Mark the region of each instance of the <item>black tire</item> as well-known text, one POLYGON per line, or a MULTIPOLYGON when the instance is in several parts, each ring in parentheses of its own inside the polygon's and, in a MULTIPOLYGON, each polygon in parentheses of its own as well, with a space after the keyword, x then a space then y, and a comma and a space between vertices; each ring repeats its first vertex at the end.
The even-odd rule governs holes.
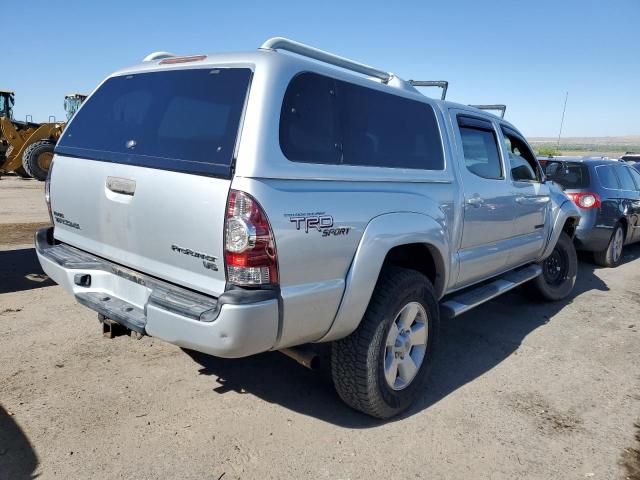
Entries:
MULTIPOLYGON (((26 179, 31 178, 29 174, 26 172, 22 166, 19 167, 15 169, 14 168, 14 173, 24 179, 26 179)), ((10 145, 9 145, 5 153, 5 160, 12 154, 14 147, 10 145)))
POLYGON ((616 267, 621 263, 625 232, 624 231, 624 227, 618 222, 615 227, 606 249, 599 252, 594 252, 593 256, 595 263, 601 266, 611 268, 616 267), (622 242, 618 245, 618 241, 622 242))
POLYGON ((529 291, 536 297, 548 301, 558 301, 564 299, 570 294, 574 287, 576 280, 578 265, 576 250, 571 238, 564 232, 562 232, 551 255, 541 263, 543 273, 527 284, 529 291))
POLYGON ((47 177, 50 162, 50 158, 53 154, 55 143, 48 140, 41 140, 32 144, 26 148, 23 154, 22 161, 23 166, 26 172, 30 174, 34 179, 41 181, 45 181, 47 177))
MULTIPOLYGON (((425 276, 415 271, 398 268, 390 268, 384 270, 381 274, 365 314, 359 326, 351 335, 332 344, 331 353, 331 372, 335 389, 344 402, 353 408, 374 417, 385 419, 396 415, 410 406, 423 391, 423 386, 428 376, 438 335, 439 323, 439 311, 437 299, 432 285, 425 276), (385 377, 385 353, 387 348, 387 338, 399 314, 405 306, 421 304, 426 317, 427 339, 423 359, 414 377, 400 390, 392 389, 385 377)), ((413 356, 413 347, 408 347, 407 354, 413 356)), ((394 353, 397 361, 398 354, 394 353)))
POLYGON ((30 179, 31 177, 24 169, 22 166, 15 169, 14 172, 15 173, 19 176, 24 179, 30 179))

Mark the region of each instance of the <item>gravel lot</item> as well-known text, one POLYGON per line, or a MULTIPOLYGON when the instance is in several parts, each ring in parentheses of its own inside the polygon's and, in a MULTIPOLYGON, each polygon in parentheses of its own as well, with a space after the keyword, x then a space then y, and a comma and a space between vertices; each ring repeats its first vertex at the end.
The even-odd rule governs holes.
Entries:
POLYGON ((379 422, 347 409, 323 378, 276 352, 241 360, 223 360, 190 352, 148 337, 136 341, 128 337, 103 339, 95 314, 80 305, 42 274, 30 242, 33 228, 48 221, 40 183, 7 177, 0 180, 0 479, 53 478, 136 478, 241 479, 292 478, 363 479, 390 478, 503 479, 638 479, 636 428, 640 413, 640 247, 627 248, 624 264, 615 270, 599 269, 582 261, 576 290, 570 300, 557 304, 533 304, 516 291, 443 325, 443 336, 431 379, 420 402, 404 416, 391 422, 379 422))

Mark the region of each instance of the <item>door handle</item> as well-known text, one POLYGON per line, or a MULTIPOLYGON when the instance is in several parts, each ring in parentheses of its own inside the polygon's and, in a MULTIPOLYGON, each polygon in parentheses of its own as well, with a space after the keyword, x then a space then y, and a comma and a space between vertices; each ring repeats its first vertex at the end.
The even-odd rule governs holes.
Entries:
POLYGON ((549 196, 517 196, 515 199, 516 202, 520 204, 529 204, 527 205, 536 204, 542 204, 547 203, 551 200, 549 196))
POLYGON ((481 206, 484 202, 484 200, 480 197, 475 196, 477 197, 472 197, 467 199, 467 204, 473 206, 477 208, 481 206))
POLYGON ((109 176, 106 180, 106 188, 115 193, 132 196, 135 194, 136 183, 135 180, 117 177, 113 177, 109 176))

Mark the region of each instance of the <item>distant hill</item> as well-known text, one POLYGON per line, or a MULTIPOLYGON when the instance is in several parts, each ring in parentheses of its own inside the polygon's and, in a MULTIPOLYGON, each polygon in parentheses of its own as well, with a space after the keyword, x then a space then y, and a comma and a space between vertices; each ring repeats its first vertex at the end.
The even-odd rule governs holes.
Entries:
POLYGON ((629 151, 640 152, 640 135, 633 135, 629 136, 599 137, 562 137, 559 146, 557 146, 557 137, 531 137, 527 139, 537 151, 547 152, 553 150, 557 150, 556 154, 569 155, 600 155, 612 157, 618 157, 629 151))

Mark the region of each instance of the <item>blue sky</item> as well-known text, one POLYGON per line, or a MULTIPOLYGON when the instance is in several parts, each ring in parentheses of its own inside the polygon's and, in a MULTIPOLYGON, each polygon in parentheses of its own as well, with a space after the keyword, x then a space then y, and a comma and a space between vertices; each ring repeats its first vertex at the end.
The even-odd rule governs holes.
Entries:
POLYGON ((37 121, 52 115, 63 118, 63 96, 72 91, 90 92, 110 71, 139 62, 150 51, 165 50, 180 54, 256 49, 268 36, 286 36, 388 70, 406 79, 444 79, 450 82, 449 99, 463 103, 507 103, 507 118, 518 126, 526 136, 557 136, 565 91, 570 92, 563 136, 595 136, 640 135, 640 0, 541 0, 531 1, 479 0, 354 2, 327 0, 314 2, 296 1, 175 1, 111 0, 107 2, 68 1, 56 4, 37 0, 12 3, 10 21, 3 24, 5 42, 0 67, 0 88, 16 91, 16 117, 32 114, 37 121))

